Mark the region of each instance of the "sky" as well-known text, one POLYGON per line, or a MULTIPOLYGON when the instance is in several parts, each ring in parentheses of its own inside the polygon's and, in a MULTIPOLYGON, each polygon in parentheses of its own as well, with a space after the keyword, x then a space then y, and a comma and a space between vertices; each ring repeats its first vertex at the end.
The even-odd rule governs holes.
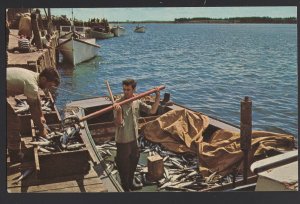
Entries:
MULTIPOLYGON (((217 18, 240 17, 266 17, 282 17, 280 18, 289 17, 297 17, 297 7, 204 7, 159 7, 153 8, 149 7, 147 8, 74 8, 73 13, 75 18, 81 20, 86 21, 90 18, 105 18, 109 21, 149 21, 153 20, 160 21, 172 21, 176 18, 187 18, 202 17, 217 18)), ((72 8, 51 8, 51 15, 67 15, 68 19, 72 17, 72 8)))

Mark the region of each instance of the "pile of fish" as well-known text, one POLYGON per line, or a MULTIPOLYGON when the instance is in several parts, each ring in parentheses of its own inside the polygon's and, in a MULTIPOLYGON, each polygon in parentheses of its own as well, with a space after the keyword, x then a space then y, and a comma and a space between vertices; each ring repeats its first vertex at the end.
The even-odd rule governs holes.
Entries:
MULTIPOLYGON (((21 100, 15 97, 16 105, 15 104, 14 109, 15 113, 22 115, 31 113, 29 111, 29 106, 26 100, 21 100)), ((44 112, 48 113, 52 111, 51 106, 51 102, 50 98, 44 98, 42 99, 41 100, 41 108, 44 112)))
POLYGON ((46 111, 44 112, 48 113, 52 111, 51 105, 51 101, 50 98, 44 98, 42 99, 41 100, 41 107, 42 111, 46 111))
MULTIPOLYGON (((139 138, 140 150, 142 154, 148 154, 148 156, 152 156, 156 154, 160 155, 163 159, 164 167, 164 177, 157 182, 152 182, 147 179, 148 168, 146 165, 139 163, 136 170, 135 175, 135 183, 141 183, 145 186, 150 185, 156 185, 158 191, 199 191, 207 188, 211 188, 227 184, 232 182, 232 175, 222 176, 214 172, 208 177, 203 177, 199 172, 199 164, 197 156, 190 153, 188 154, 180 154, 171 152, 167 150, 159 144, 155 144, 141 136, 139 138)), ((107 171, 114 175, 116 175, 118 171, 114 162, 105 158, 112 156, 112 151, 116 151, 115 142, 111 141, 97 146, 98 151, 100 152, 106 163, 106 167, 107 171)), ((236 179, 242 177, 236 175, 236 179)))
POLYGON ((29 107, 28 103, 24 100, 21 100, 17 98, 15 98, 16 104, 14 107, 14 109, 15 113, 20 114, 28 114, 29 112, 29 107))
POLYGON ((76 124, 74 124, 67 127, 62 128, 62 130, 58 131, 52 131, 49 127, 45 125, 45 126, 48 130, 49 134, 48 133, 47 138, 41 137, 39 136, 35 137, 33 141, 29 142, 29 144, 33 145, 37 145, 39 151, 42 152, 46 153, 55 152, 70 151, 82 149, 85 145, 82 142, 80 135, 80 126, 76 124))

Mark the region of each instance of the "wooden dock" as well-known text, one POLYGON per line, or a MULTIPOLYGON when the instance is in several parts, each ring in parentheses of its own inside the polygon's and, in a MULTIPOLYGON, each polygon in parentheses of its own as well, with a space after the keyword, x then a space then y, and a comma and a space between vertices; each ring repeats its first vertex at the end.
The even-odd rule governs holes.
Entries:
POLYGON ((56 67, 56 47, 58 43, 58 35, 56 34, 52 35, 51 42, 50 44, 52 48, 47 48, 28 53, 24 53, 12 52, 13 47, 18 47, 18 30, 12 30, 14 29, 10 30, 9 40, 8 51, 8 63, 7 67, 20 67, 28 69, 37 72, 41 72, 44 68, 49 67, 56 67))
POLYGON ((65 192, 106 192, 108 191, 99 177, 95 170, 92 167, 87 174, 83 175, 74 175, 70 176, 60 177, 49 179, 39 179, 34 171, 26 178, 17 183, 15 181, 20 176, 22 172, 26 170, 35 168, 34 162, 23 162, 25 163, 20 163, 10 166, 8 166, 7 171, 7 190, 9 193, 13 193, 48 192, 56 193, 65 192))
MULTIPOLYGON (((21 149, 25 156, 22 162, 13 164, 8 156, 6 165, 7 169, 7 190, 9 193, 50 192, 56 193, 61 192, 76 192, 80 193, 85 192, 118 192, 111 184, 110 186, 109 178, 103 174, 103 169, 93 164, 90 159, 87 151, 70 151, 47 154, 41 154, 37 153, 37 147, 35 147, 30 143, 35 135, 35 131, 31 115, 20 115, 21 119, 21 149), (22 180, 18 182, 15 181, 27 170, 32 170, 31 174, 22 180)), ((50 93, 51 102, 53 105, 51 112, 44 112, 48 127, 61 124, 61 119, 50 93)), ((25 95, 20 95, 16 98, 26 100, 25 95)), ((46 97, 45 93, 41 91, 40 94, 41 98, 46 97)))

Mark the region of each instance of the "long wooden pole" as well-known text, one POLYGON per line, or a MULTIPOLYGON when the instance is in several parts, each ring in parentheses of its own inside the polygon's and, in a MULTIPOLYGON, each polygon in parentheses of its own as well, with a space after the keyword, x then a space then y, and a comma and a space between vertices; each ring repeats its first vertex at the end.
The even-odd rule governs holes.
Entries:
MULTIPOLYGON (((157 90, 161 90, 165 89, 165 86, 159 86, 159 87, 151 89, 151 90, 141 93, 133 97, 120 102, 119 105, 121 106, 125 104, 141 98, 151 94, 157 91, 157 90)), ((90 114, 83 117, 79 119, 80 122, 85 120, 90 119, 105 113, 114 109, 113 106, 113 105, 110 106, 105 108, 90 114)))
POLYGON ((115 103, 114 98, 112 92, 110 88, 109 82, 108 81, 106 81, 105 80, 106 84, 111 100, 113 105, 115 103))

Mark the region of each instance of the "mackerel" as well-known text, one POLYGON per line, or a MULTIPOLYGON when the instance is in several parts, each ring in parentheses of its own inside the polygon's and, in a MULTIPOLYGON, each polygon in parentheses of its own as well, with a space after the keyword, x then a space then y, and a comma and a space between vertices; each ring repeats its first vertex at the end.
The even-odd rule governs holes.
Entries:
POLYGON ((23 180, 29 175, 33 172, 33 169, 27 169, 27 170, 23 172, 25 173, 22 173, 20 177, 14 182, 13 183, 14 185, 18 184, 19 181, 23 180))

